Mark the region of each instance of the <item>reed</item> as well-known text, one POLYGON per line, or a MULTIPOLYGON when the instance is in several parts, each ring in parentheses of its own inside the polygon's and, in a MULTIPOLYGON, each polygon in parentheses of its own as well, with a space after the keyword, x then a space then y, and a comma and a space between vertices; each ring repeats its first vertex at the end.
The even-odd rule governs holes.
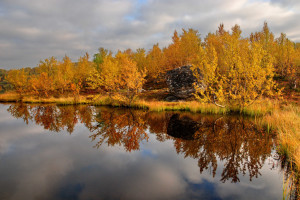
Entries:
POLYGON ((265 115, 262 120, 266 127, 277 132, 278 134, 278 140, 277 151, 281 157, 283 162, 287 163, 290 172, 289 179, 292 179, 294 184, 288 183, 291 181, 284 182, 285 186, 289 185, 293 188, 285 189, 287 191, 293 191, 297 190, 298 195, 300 192, 299 184, 300 180, 300 176, 299 172, 300 168, 300 110, 299 106, 292 105, 291 103, 287 105, 283 105, 280 109, 275 109, 272 114, 265 115))
POLYGON ((220 114, 224 114, 229 113, 227 109, 217 107, 211 104, 205 104, 198 102, 194 101, 176 102, 152 101, 140 100, 136 101, 133 107, 135 107, 145 109, 145 108, 150 110, 151 111, 161 112, 162 111, 188 111, 194 113, 201 113, 220 114))
POLYGON ((249 116, 255 117, 256 116, 262 116, 268 114, 272 114, 273 112, 274 111, 280 109, 280 101, 273 99, 274 100, 266 99, 259 99, 254 103, 247 107, 246 107, 242 110, 242 114, 249 116))
POLYGON ((299 107, 289 104, 291 105, 282 106, 280 110, 276 108, 273 113, 264 117, 265 122, 270 128, 275 130, 278 132, 278 136, 280 143, 279 148, 279 152, 283 153, 295 163, 298 168, 300 167, 300 115, 300 111, 299 107))

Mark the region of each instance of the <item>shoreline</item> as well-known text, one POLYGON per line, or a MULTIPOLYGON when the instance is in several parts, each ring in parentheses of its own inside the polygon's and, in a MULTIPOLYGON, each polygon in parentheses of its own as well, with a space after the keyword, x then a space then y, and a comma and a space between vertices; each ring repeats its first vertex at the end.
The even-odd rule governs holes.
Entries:
POLYGON ((97 106, 103 106, 120 107, 129 108, 140 109, 159 112, 164 111, 185 111, 193 113, 212 114, 237 114, 249 116, 254 117, 262 116, 267 114, 271 114, 275 110, 279 109, 281 103, 277 100, 262 99, 257 101, 257 103, 244 108, 243 110, 236 108, 223 108, 219 107, 212 103, 202 103, 196 100, 182 101, 170 102, 161 100, 153 99, 146 99, 140 96, 134 101, 130 104, 124 101, 112 98, 107 95, 81 95, 76 98, 72 97, 60 97, 38 98, 31 95, 25 95, 21 98, 15 93, 5 93, 0 95, 0 102, 5 103, 21 102, 26 103, 34 103, 64 105, 74 105, 85 104, 97 106))

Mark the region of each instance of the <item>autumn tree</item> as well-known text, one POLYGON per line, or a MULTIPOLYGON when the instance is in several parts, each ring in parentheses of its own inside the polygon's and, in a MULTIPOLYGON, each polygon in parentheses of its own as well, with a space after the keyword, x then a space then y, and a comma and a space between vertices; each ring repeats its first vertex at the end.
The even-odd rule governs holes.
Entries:
POLYGON ((109 96, 119 88, 120 77, 119 73, 120 74, 117 60, 115 59, 111 56, 106 56, 108 57, 104 57, 103 62, 99 67, 99 69, 94 68, 90 73, 88 79, 89 86, 93 89, 101 89, 108 92, 109 96))
POLYGON ((146 70, 147 64, 146 53, 145 49, 141 48, 140 48, 138 49, 137 49, 135 53, 132 56, 133 61, 135 61, 137 66, 138 71, 141 71, 139 72, 146 70))
MULTIPOLYGON (((217 31, 214 33, 209 33, 205 39, 204 46, 205 50, 206 48, 210 49, 206 52, 211 52, 211 49, 215 49, 213 50, 215 51, 217 56, 217 60, 218 72, 221 73, 225 73, 227 69, 224 67, 226 66, 225 62, 224 49, 226 38, 230 36, 229 31, 226 31, 224 28, 224 24, 220 24, 217 31)), ((214 56, 210 58, 215 58, 214 56)))
POLYGON ((197 30, 191 29, 188 30, 182 29, 183 33, 179 36, 176 30, 172 38, 172 43, 168 46, 169 47, 164 49, 164 53, 166 61, 166 67, 165 65, 166 70, 170 70, 179 67, 186 65, 191 65, 196 56, 201 44, 200 36, 199 35, 197 30))
POLYGON ((65 56, 62 61, 63 62, 59 62, 55 71, 54 79, 54 83, 56 91, 60 94, 64 94, 67 93, 65 92, 70 90, 70 87, 74 79, 75 70, 74 69, 74 64, 68 56, 65 56))
POLYGON ((131 104, 134 99, 139 91, 140 91, 145 80, 146 71, 144 70, 139 71, 137 67, 136 62, 132 60, 129 56, 129 54, 123 53, 119 51, 115 57, 109 56, 105 57, 102 64, 100 66, 99 70, 94 69, 90 75, 89 80, 89 85, 94 89, 101 88, 108 92, 110 97, 115 97, 119 100, 124 101, 128 104, 131 104))
MULTIPOLYGON (((250 36, 250 42, 258 42, 262 45, 263 49, 269 53, 269 54, 273 55, 275 50, 276 43, 275 42, 274 35, 270 30, 268 26, 267 22, 264 22, 264 24, 262 30, 259 32, 251 33, 250 36)), ((274 63, 274 60, 273 61, 274 63)))
POLYGON ((49 76, 50 75, 45 72, 41 72, 41 74, 35 75, 30 79, 31 91, 33 92, 40 97, 48 97, 53 94, 54 88, 55 90, 53 79, 53 77, 49 76))
POLYGON ((121 53, 123 53, 129 56, 129 58, 131 58, 132 59, 134 54, 133 50, 129 48, 125 50, 121 53))
MULTIPOLYGON (((296 87, 297 75, 297 69, 300 65, 297 65, 297 54, 294 43, 289 40, 286 36, 286 34, 281 33, 280 37, 276 39, 275 59, 276 59, 275 63, 276 71, 280 76, 285 77, 290 81, 291 86, 296 87)), ((298 69, 298 73, 299 71, 299 69, 298 69)))
POLYGON ((295 60, 294 64, 295 62, 296 73, 295 71, 296 78, 295 82, 293 83, 296 83, 292 86, 296 89, 298 87, 300 75, 300 43, 296 43, 295 45, 296 55, 295 60))
POLYGON ((140 91, 141 90, 144 83, 145 82, 146 70, 143 70, 139 71, 137 67, 136 62, 131 59, 130 58, 128 54, 123 53, 119 52, 116 56, 116 59, 119 65, 120 73, 120 79, 121 77, 120 84, 120 88, 121 88, 126 90, 125 97, 125 101, 131 105, 133 101, 136 96, 140 91))
POLYGON ((36 75, 32 75, 30 80, 31 90, 36 94, 41 97, 49 97, 49 95, 53 94, 55 90, 54 79, 55 75, 55 71, 57 70, 59 62, 53 57, 50 58, 40 62, 37 68, 37 73, 36 75))
POLYGON ((89 61, 89 55, 87 52, 85 55, 79 58, 77 64, 76 62, 75 68, 74 81, 71 87, 72 91, 73 91, 74 95, 79 95, 80 91, 88 87, 88 79, 90 75, 94 68, 93 64, 94 63, 89 61))
POLYGON ((194 66, 195 75, 198 77, 198 82, 202 82, 206 86, 205 90, 196 86, 197 93, 196 96, 200 100, 214 103, 221 106, 233 108, 237 107, 241 110, 252 103, 258 98, 263 95, 272 96, 274 93, 275 83, 273 80, 274 70, 271 57, 259 42, 254 42, 250 45, 249 40, 241 37, 241 29, 237 25, 232 28, 232 34, 226 34, 226 32, 214 36, 221 37, 220 48, 222 53, 219 56, 212 43, 206 43, 205 49, 200 51, 200 56, 198 56, 198 61, 194 66), (210 73, 202 78, 196 73, 201 70, 204 73, 210 73), (220 61, 216 62, 216 57, 220 61), (222 67, 218 63, 223 63, 222 67), (225 33, 227 36, 223 37, 225 33))
POLYGON ((175 29, 174 34, 172 37, 172 42, 168 47, 164 49, 164 54, 165 54, 167 70, 170 70, 179 67, 183 65, 183 61, 182 60, 183 58, 181 54, 182 53, 181 48, 182 45, 181 44, 180 38, 176 30, 175 29))
POLYGON ((48 74, 49 77, 53 77, 55 69, 57 68, 58 62, 56 58, 52 56, 52 57, 44 59, 46 60, 41 60, 37 68, 37 73, 40 74, 44 72, 47 74, 48 74))
POLYGON ((28 91, 28 75, 23 68, 19 70, 10 70, 7 75, 6 78, 7 81, 11 84, 12 84, 16 92, 19 94, 21 98, 23 97, 24 93, 28 91))
POLYGON ((200 37, 197 30, 191 29, 190 28, 187 32, 184 28, 183 31, 183 32, 180 38, 181 40, 181 55, 183 59, 182 63, 180 64, 185 65, 191 65, 193 61, 197 55, 197 53, 199 50, 201 43, 200 37))
POLYGON ((160 74, 164 72, 164 55, 162 51, 159 47, 159 44, 155 44, 151 50, 148 53, 146 57, 147 61, 147 74, 149 77, 150 78, 157 78, 160 74))
POLYGON ((104 58, 110 55, 112 55, 112 52, 108 51, 110 50, 105 49, 102 47, 98 49, 98 53, 94 54, 93 62, 95 63, 95 66, 97 70, 100 70, 100 65, 104 62, 104 58))

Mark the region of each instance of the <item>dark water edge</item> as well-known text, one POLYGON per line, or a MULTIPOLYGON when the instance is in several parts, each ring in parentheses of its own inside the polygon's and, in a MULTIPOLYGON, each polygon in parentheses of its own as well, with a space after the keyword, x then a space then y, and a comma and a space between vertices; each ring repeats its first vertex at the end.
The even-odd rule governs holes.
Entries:
POLYGON ((204 115, 175 112, 168 112, 156 113, 146 111, 89 106, 85 105, 75 106, 36 105, 18 104, 0 104, 0 199, 282 199, 282 185, 283 177, 274 147, 275 140, 274 135, 268 134, 254 125, 250 119, 236 116, 228 116, 204 115))

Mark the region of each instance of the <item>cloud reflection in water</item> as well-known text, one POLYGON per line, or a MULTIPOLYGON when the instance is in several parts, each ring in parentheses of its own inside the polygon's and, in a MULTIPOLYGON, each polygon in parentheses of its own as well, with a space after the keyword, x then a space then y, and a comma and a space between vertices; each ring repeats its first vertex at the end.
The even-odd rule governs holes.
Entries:
POLYGON ((146 111, 99 108, 88 106, 70 106, 58 107, 50 105, 37 106, 22 104, 0 106, 1 121, 0 126, 0 173, 1 177, 0 186, 0 199, 135 199, 254 199, 275 199, 281 197, 281 184, 282 178, 278 170, 270 170, 269 162, 273 162, 272 156, 273 138, 259 130, 247 119, 212 116, 193 115, 185 113, 150 113, 146 111), (195 133, 188 132, 193 138, 187 140, 179 135, 175 137, 170 136, 170 127, 176 124, 186 125, 190 123, 195 124, 195 133))

